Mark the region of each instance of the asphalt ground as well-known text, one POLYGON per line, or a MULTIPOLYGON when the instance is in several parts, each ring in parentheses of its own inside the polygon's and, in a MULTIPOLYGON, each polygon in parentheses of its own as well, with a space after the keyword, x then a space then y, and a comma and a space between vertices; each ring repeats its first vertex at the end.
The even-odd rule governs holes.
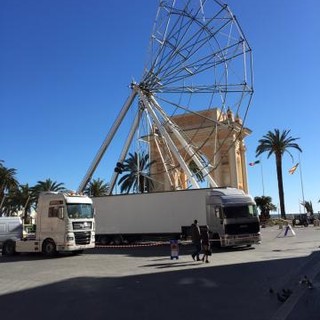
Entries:
POLYGON ((295 228, 295 236, 290 232, 286 235, 277 227, 269 227, 262 229, 262 243, 253 248, 223 249, 215 249, 208 264, 193 261, 190 255, 193 249, 192 245, 187 242, 180 244, 179 259, 171 259, 170 244, 118 248, 114 247, 96 248, 78 256, 62 255, 51 259, 35 254, 23 254, 13 257, 0 256, 0 305, 1 319, 80 319, 191 319, 195 318, 210 319, 284 320, 309 319, 320 319, 320 309, 319 305, 320 291, 319 287, 320 279, 320 227, 295 228), (313 285, 311 289, 303 282, 305 275, 313 285), (283 292, 289 292, 286 297, 283 292))

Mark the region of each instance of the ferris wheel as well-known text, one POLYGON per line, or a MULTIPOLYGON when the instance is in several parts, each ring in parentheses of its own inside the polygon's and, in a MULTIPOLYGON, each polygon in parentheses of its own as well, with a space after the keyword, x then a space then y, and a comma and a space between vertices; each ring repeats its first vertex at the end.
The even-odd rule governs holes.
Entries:
MULTIPOLYGON (((216 159, 222 145, 214 142, 219 130, 225 129, 224 140, 236 132, 241 134, 253 94, 252 52, 237 20, 228 6, 217 0, 169 0, 160 1, 149 44, 148 55, 140 82, 131 82, 131 93, 124 104, 83 180, 78 190, 83 191, 127 115, 129 110, 134 110, 135 116, 129 129, 117 162, 122 164, 133 144, 137 146, 137 140, 142 141, 142 145, 147 146, 149 153, 151 143, 157 156, 157 174, 164 173, 171 185, 174 186, 174 176, 177 170, 185 175, 188 186, 199 188, 199 173, 201 178, 205 177, 211 186, 217 186, 214 177, 214 170, 220 164, 216 159), (209 140, 212 145, 210 156, 205 156, 203 151, 209 140), (229 122, 231 114, 242 121, 235 126, 229 122), (189 169, 192 161, 198 172, 189 169)), ((111 193, 118 178, 118 172, 114 172, 110 182, 111 193)))

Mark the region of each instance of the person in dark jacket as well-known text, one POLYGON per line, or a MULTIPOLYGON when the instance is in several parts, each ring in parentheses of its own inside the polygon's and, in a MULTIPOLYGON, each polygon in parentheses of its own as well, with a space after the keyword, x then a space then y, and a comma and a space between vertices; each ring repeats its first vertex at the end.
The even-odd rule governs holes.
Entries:
POLYGON ((191 233, 192 241, 195 247, 195 251, 191 255, 194 261, 195 260, 200 261, 200 256, 199 256, 201 249, 201 236, 200 229, 198 225, 198 221, 196 220, 194 220, 194 222, 191 226, 191 233))
POLYGON ((209 229, 207 225, 206 227, 201 230, 201 239, 203 254, 203 256, 201 260, 204 262, 209 263, 208 256, 211 255, 211 252, 209 238, 209 229))

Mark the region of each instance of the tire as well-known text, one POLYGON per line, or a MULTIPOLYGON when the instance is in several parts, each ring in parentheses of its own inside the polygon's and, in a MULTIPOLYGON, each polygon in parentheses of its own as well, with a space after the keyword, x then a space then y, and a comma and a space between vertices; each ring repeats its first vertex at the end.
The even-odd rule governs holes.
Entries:
POLYGON ((7 256, 12 256, 16 253, 15 248, 15 242, 11 240, 6 241, 3 245, 2 250, 2 255, 7 256))
POLYGON ((97 242, 98 242, 102 245, 106 245, 109 244, 109 240, 107 236, 100 236, 97 242))
POLYGON ((56 250, 56 246, 55 242, 51 239, 47 239, 43 242, 42 246, 42 250, 43 254, 47 256, 47 257, 51 257, 55 256, 57 252, 56 250))
POLYGON ((124 239, 123 239, 122 235, 118 234, 120 235, 115 235, 113 239, 113 243, 116 245, 122 245, 124 243, 124 239))

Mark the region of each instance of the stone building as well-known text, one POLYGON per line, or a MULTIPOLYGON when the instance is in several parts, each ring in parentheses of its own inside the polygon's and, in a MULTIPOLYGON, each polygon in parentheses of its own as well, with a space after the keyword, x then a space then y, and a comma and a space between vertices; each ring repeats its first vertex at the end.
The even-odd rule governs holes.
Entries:
MULTIPOLYGON (((199 112, 173 116, 171 120, 181 128, 184 137, 202 157, 208 165, 209 173, 219 187, 235 187, 248 192, 247 170, 246 163, 246 148, 244 142, 244 138, 250 134, 250 130, 242 126, 242 120, 238 117, 233 115, 229 109, 225 114, 220 109, 216 108, 199 112)), ((165 140, 161 137, 159 130, 155 129, 153 137, 150 140, 150 160, 156 161, 151 167, 151 176, 154 181, 154 191, 164 191, 184 189, 189 187, 187 176, 180 166, 176 158, 169 150, 166 146, 165 140)), ((176 137, 172 133, 169 128, 170 135, 182 156, 190 168, 192 160, 176 137)))

